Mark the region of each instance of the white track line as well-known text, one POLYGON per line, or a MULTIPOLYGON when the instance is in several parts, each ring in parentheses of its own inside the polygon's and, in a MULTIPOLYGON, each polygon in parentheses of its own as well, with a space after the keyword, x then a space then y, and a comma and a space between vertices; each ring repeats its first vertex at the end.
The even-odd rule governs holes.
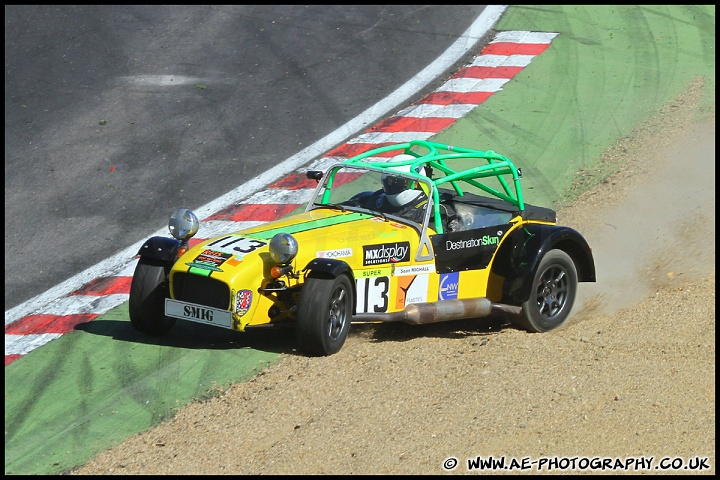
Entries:
MULTIPOLYGON (((321 155, 372 124, 409 99, 457 62, 469 51, 475 48, 477 44, 499 19, 506 9, 508 5, 492 5, 487 7, 466 31, 435 61, 391 94, 333 132, 257 177, 194 211, 198 218, 202 219, 257 192, 269 184, 321 155)), ((145 240, 141 240, 109 258, 89 268, 41 294, 5 312, 5 326, 23 317, 43 308, 95 279, 113 274, 116 270, 124 268, 135 260, 135 256, 145 240)), ((151 235, 166 235, 168 230, 164 228, 151 235)))

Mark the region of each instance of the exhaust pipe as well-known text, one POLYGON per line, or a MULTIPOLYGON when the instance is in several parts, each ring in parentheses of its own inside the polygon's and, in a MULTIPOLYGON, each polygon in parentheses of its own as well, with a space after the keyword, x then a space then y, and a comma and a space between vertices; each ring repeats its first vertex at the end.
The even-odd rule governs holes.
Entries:
POLYGON ((422 303, 407 305, 405 308, 405 322, 411 324, 417 325, 444 321, 487 316, 492 312, 492 302, 486 298, 480 298, 468 300, 449 300, 430 303, 422 303))
POLYGON ((486 298, 462 300, 447 300, 407 305, 403 311, 385 314, 379 313, 358 314, 353 317, 353 322, 392 322, 401 321, 409 324, 418 325, 461 319, 485 317, 494 312, 500 312, 517 315, 522 311, 521 307, 511 305, 495 303, 486 298))

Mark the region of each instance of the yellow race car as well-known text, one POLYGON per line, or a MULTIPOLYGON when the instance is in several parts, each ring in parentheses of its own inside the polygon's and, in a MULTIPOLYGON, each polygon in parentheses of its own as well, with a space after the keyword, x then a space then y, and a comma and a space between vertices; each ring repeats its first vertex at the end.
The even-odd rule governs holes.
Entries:
POLYGON ((147 240, 141 248, 131 286, 129 310, 132 327, 149 335, 166 335, 178 319, 240 331, 256 326, 281 325, 295 327, 299 348, 310 355, 330 355, 342 349, 352 323, 400 322, 421 324, 505 313, 518 327, 534 332, 545 332, 566 324, 575 299, 578 282, 595 282, 595 268, 591 249, 581 234, 571 228, 557 225, 554 210, 525 204, 520 186, 521 172, 508 158, 492 151, 482 151, 419 140, 375 148, 320 171, 308 171, 306 175, 319 183, 304 211, 278 220, 213 238, 191 247, 187 243, 200 228, 196 215, 188 209, 178 209, 170 216, 169 229, 173 238, 157 236, 147 240))

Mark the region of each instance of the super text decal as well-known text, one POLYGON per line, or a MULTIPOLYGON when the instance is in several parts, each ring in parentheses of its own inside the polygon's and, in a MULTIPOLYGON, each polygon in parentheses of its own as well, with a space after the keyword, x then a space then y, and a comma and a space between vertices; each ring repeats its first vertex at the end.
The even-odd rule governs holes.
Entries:
POLYGON ((363 266, 395 263, 407 261, 411 258, 409 252, 410 247, 409 242, 398 242, 394 243, 386 243, 367 246, 363 246, 363 266))

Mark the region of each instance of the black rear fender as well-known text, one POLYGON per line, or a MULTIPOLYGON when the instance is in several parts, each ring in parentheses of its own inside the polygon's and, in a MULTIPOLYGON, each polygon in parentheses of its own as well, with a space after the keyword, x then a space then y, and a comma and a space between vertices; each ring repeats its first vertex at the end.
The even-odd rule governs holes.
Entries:
POLYGON ((504 300, 516 304, 526 301, 534 273, 545 253, 553 249, 560 249, 567 253, 572 259, 576 266, 579 282, 595 282, 596 278, 594 261, 591 249, 582 235, 574 229, 564 226, 531 224, 513 231, 508 237, 504 239, 497 252, 491 268, 492 272, 506 279, 504 287, 504 300))

